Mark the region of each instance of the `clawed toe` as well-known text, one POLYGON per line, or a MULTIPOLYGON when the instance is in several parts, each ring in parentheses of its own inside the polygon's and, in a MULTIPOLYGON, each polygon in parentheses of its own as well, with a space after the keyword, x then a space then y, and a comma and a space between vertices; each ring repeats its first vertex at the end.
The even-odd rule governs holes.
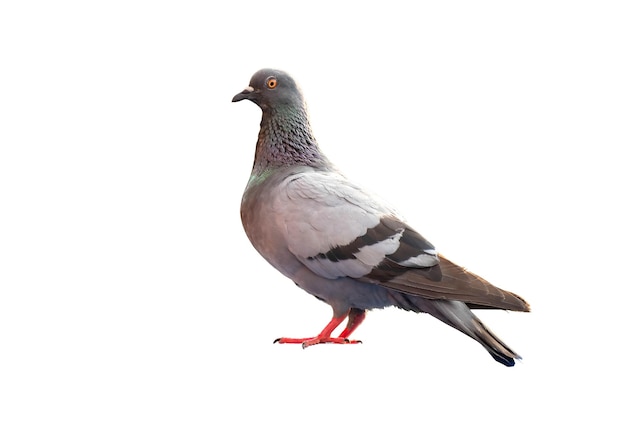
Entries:
POLYGON ((314 345, 321 344, 359 344, 363 342, 359 340, 351 340, 347 338, 343 338, 339 337, 335 338, 331 337, 317 337, 307 338, 278 338, 272 343, 287 344, 301 344, 303 348, 306 348, 314 345))

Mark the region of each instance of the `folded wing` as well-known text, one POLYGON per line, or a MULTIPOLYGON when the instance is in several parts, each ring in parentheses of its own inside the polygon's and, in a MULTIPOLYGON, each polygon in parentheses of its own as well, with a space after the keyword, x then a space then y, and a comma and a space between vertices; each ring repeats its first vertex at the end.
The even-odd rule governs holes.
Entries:
POLYGON ((461 267, 438 255, 433 245, 399 218, 392 208, 362 190, 336 172, 303 171, 286 178, 280 188, 281 193, 275 204, 275 209, 283 225, 289 249, 304 265, 321 277, 330 279, 349 277, 366 282, 378 284, 397 291, 434 300, 460 300, 475 308, 494 308, 527 311, 529 306, 517 295, 500 289, 461 267))

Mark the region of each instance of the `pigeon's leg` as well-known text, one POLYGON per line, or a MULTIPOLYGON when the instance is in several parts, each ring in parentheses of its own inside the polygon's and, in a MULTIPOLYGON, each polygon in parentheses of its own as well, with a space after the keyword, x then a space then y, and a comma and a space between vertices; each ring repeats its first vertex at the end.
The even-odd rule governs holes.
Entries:
POLYGON ((350 314, 346 313, 337 317, 333 317, 319 335, 311 338, 279 338, 274 341, 274 343, 288 344, 293 343, 302 344, 303 348, 322 343, 348 344, 359 343, 362 341, 349 340, 346 336, 352 333, 363 320, 365 316, 365 312, 362 310, 355 309, 350 311, 350 314), (349 315, 348 323, 346 328, 339 337, 333 338, 331 334, 345 319, 349 315))
MULTIPOLYGON (((364 320, 366 314, 364 310, 357 308, 351 308, 348 317, 348 321, 346 327, 339 336, 339 338, 348 338, 354 331, 364 320)), ((355 342, 360 342, 359 340, 355 342)))

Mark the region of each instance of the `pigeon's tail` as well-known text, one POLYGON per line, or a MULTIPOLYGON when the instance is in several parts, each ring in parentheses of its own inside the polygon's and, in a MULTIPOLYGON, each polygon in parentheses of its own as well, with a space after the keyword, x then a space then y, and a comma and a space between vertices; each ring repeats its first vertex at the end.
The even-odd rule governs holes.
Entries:
POLYGON ((466 304, 460 301, 438 300, 421 299, 414 296, 405 296, 413 306, 412 311, 420 311, 428 313, 445 323, 469 336, 481 344, 495 360, 505 365, 510 367, 515 365, 515 359, 520 359, 522 358, 490 331, 472 312, 466 304))

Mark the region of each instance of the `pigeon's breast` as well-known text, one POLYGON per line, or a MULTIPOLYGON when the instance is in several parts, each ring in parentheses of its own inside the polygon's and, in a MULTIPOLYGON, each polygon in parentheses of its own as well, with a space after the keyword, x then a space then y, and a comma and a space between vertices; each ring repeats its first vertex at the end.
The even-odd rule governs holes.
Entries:
POLYGON ((262 179, 251 177, 242 199, 241 208, 241 218, 244 229, 250 241, 257 251, 274 267, 289 278, 293 278, 296 271, 300 268, 301 264, 289 250, 284 234, 284 227, 275 209, 274 204, 276 196, 276 189, 287 175, 275 172, 262 179))

